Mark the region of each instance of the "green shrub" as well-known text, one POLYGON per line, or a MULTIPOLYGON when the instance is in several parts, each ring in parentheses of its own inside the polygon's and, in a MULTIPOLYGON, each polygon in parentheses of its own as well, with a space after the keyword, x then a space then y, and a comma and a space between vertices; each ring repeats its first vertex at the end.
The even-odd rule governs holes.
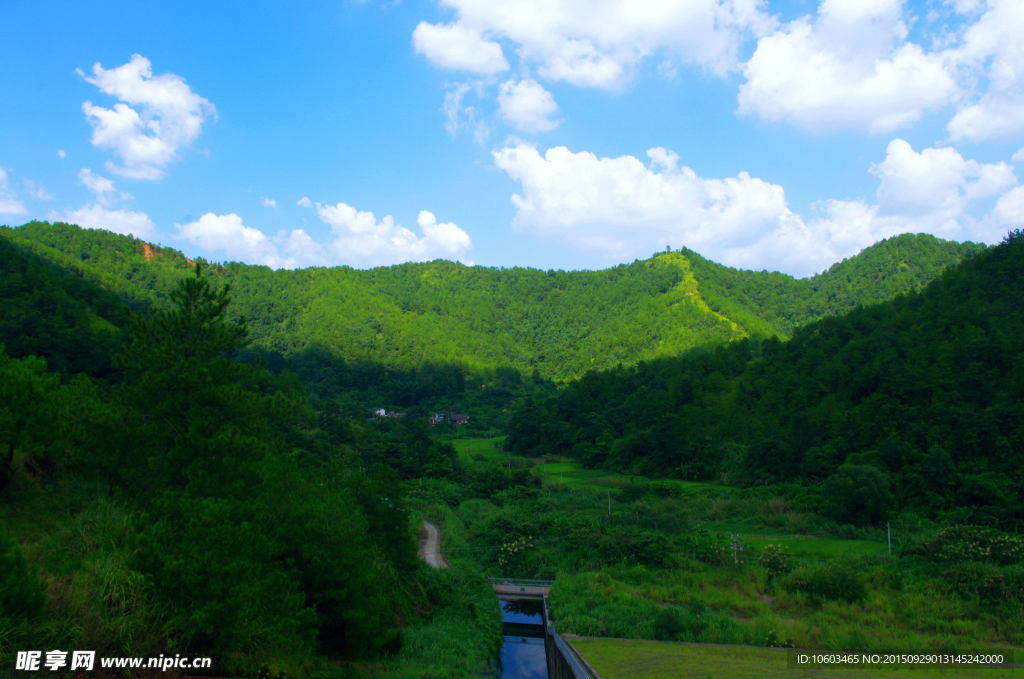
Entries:
POLYGON ((758 564, 767 570, 770 578, 775 578, 789 573, 792 569, 788 554, 783 550, 788 549, 778 545, 774 545, 768 544, 758 559, 758 564))
POLYGON ((1024 568, 1016 566, 1002 568, 992 564, 965 561, 955 564, 943 573, 943 577, 950 591, 965 599, 978 598, 981 603, 991 605, 1003 603, 1020 604, 1024 603, 1024 568))
POLYGON ((836 521, 860 525, 877 522, 885 518, 893 499, 889 489, 889 482, 879 469, 870 465, 844 464, 823 483, 822 494, 829 499, 828 511, 836 521))
POLYGON ((801 569, 791 574, 784 585, 788 591, 798 591, 809 595, 816 600, 843 600, 853 604, 866 598, 866 587, 860 579, 852 565, 842 563, 830 562, 813 567, 801 569))
POLYGON ((21 546, 0 526, 0 617, 13 621, 37 619, 43 615, 46 603, 46 584, 35 575, 35 568, 27 561, 21 546))
POLYGON ((654 621, 653 628, 654 639, 661 641, 686 641, 695 642, 708 627, 713 615, 703 603, 695 602, 684 608, 675 606, 663 609, 658 614, 654 621))
POLYGON ((937 534, 923 546, 924 553, 936 561, 945 563, 965 561, 988 562, 1003 564, 1020 563, 1024 557, 1024 537, 1006 534, 996 530, 977 526, 960 525, 947 528, 937 534))

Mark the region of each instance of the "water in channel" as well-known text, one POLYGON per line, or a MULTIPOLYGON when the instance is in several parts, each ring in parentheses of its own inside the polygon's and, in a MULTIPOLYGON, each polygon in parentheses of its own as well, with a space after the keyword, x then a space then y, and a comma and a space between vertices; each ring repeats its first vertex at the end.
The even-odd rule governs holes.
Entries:
POLYGON ((542 604, 541 599, 500 599, 503 615, 503 643, 500 653, 500 666, 502 679, 548 679, 543 625, 542 604))

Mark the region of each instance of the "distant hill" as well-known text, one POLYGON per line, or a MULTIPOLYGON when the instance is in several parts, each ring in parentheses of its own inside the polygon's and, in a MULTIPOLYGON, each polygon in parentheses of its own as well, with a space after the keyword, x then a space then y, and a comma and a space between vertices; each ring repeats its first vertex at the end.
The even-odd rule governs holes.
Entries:
MULTIPOLYGON (((1019 230, 1004 242, 947 270, 923 290, 799 326, 789 341, 747 339, 703 351, 585 375, 546 400, 523 402, 510 421, 508 444, 515 453, 569 455, 590 466, 635 473, 755 485, 820 481, 844 464, 873 466, 887 475, 897 508, 922 506, 935 513, 957 510, 955 518, 1019 529, 1024 517, 1024 235, 1019 230)), ((861 271, 856 258, 833 268, 861 271)), ((829 283, 815 292, 842 289, 829 283)), ((834 304, 846 304, 838 294, 830 298, 834 304)))
MULTIPOLYGON (((688 250, 659 253, 648 259, 599 271, 542 271, 533 269, 470 267, 442 260, 362 270, 343 267, 272 271, 268 267, 229 263, 210 269, 219 279, 232 285, 235 311, 249 318, 255 349, 294 361, 304 352, 405 370, 427 365, 454 364, 471 371, 504 368, 563 382, 592 370, 627 365, 744 337, 789 337, 801 324, 921 288, 945 269, 985 246, 943 241, 927 235, 905 235, 882 241, 814 278, 800 279, 777 273, 742 271, 715 264, 688 250)), ((134 238, 57 223, 33 222, 17 228, 0 228, 0 237, 13 247, 60 272, 80 278, 140 309, 150 302, 163 305, 169 292, 193 265, 177 250, 157 247, 134 238)))

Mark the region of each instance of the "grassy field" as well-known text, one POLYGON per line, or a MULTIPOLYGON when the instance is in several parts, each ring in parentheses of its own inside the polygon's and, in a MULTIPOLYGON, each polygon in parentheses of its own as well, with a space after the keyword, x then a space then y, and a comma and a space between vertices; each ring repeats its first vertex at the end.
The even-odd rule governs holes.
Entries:
POLYGON ((474 438, 454 439, 449 442, 455 447, 460 459, 465 463, 473 462, 478 454, 489 460, 506 460, 506 453, 499 449, 505 437, 497 437, 495 438, 474 438))
MULTIPOLYGON (((629 483, 644 484, 654 482, 673 485, 683 488, 706 486, 710 484, 675 480, 653 479, 642 476, 630 476, 604 470, 595 470, 585 469, 577 463, 569 461, 538 463, 533 468, 533 473, 540 477, 544 485, 560 484, 573 489, 602 489, 613 488, 629 483)), ((497 437, 487 439, 479 438, 452 439, 450 442, 456 449, 461 460, 465 463, 475 462, 478 455, 489 461, 507 461, 507 454, 500 449, 505 437, 497 437)))
POLYGON ((790 669, 787 664, 787 651, 748 647, 717 647, 704 645, 648 641, 579 638, 568 640, 604 679, 646 679, 711 678, 728 677, 735 679, 755 678, 818 679, 869 677, 882 679, 912 677, 947 677, 961 679, 996 679, 1024 676, 1024 670, 1009 668, 978 668, 940 667, 921 669, 880 670, 856 668, 790 669))
POLYGON ((787 553, 794 557, 817 558, 826 558, 849 554, 877 554, 887 552, 889 547, 884 543, 870 540, 844 539, 802 534, 791 534, 772 529, 750 525, 721 522, 705 522, 700 525, 709 531, 736 534, 740 544, 755 551, 763 550, 768 545, 782 546, 787 549, 787 553))

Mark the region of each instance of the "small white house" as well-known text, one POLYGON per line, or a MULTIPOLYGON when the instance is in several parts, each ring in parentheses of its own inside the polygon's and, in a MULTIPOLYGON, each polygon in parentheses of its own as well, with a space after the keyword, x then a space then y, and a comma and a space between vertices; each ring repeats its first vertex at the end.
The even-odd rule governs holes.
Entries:
POLYGON ((372 411, 375 416, 384 417, 386 414, 386 410, 383 408, 376 408, 372 411))

